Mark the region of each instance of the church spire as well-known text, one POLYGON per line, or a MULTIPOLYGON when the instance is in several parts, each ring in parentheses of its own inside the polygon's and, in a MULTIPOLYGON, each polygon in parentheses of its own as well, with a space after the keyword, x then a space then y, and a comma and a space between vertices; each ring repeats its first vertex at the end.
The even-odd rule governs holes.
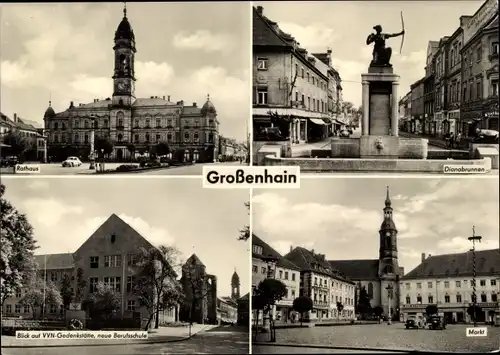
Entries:
POLYGON ((126 18, 127 17, 127 13, 126 2, 124 2, 124 6, 123 11, 124 16, 122 17, 126 18))
POLYGON ((387 186, 386 195, 385 206, 387 207, 391 207, 391 203, 389 190, 389 186, 387 186))

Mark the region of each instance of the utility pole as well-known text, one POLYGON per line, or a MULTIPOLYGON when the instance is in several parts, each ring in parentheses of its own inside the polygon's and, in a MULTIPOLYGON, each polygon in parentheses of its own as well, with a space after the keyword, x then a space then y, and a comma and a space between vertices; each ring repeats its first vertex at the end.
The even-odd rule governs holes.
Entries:
POLYGON ((476 241, 480 243, 482 238, 481 236, 477 236, 475 233, 475 226, 473 226, 472 229, 472 236, 467 238, 470 241, 472 241, 473 245, 472 251, 473 255, 473 308, 473 326, 476 327, 476 306, 477 302, 476 295, 476 262, 475 245, 476 241))

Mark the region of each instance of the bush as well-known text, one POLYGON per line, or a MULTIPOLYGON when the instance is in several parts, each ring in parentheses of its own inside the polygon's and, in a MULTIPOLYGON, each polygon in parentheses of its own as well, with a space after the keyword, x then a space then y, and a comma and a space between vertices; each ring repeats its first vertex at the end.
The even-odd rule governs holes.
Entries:
POLYGON ((134 164, 123 164, 125 165, 121 165, 116 168, 116 171, 121 172, 125 172, 135 170, 139 167, 138 166, 134 164))

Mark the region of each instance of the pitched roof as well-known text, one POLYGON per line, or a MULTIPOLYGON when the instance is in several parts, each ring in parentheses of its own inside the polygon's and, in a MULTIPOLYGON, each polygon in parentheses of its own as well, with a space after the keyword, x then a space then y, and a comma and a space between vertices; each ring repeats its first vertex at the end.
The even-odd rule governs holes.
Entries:
POLYGON ((45 269, 49 270, 54 269, 70 269, 74 267, 74 261, 72 253, 59 253, 57 254, 51 254, 35 255, 34 259, 38 266, 41 270, 45 269))
POLYGON ((282 257, 278 260, 277 265, 279 267, 299 271, 302 269, 291 261, 286 258, 282 257))
POLYGON ((238 299, 238 301, 249 301, 250 297, 250 293, 248 293, 238 299))
POLYGON ((155 248, 150 242, 127 223, 114 213, 100 226, 99 226, 93 234, 77 249, 76 253, 83 247, 91 240, 95 238, 99 238, 104 236, 108 236, 112 234, 121 235, 126 235, 130 238, 140 238, 144 240, 146 244, 149 244, 148 248, 155 248))
POLYGON ((254 233, 252 236, 252 245, 256 245, 261 247, 262 249, 262 254, 257 254, 255 253, 253 247, 252 250, 252 257, 257 259, 270 258, 276 259, 280 260, 281 256, 278 252, 265 242, 256 235, 254 233))
POLYGON ((309 271, 321 274, 344 281, 354 283, 346 277, 343 273, 331 265, 325 258, 325 254, 317 254, 312 251, 306 249, 302 247, 297 247, 284 256, 284 258, 288 259, 301 268, 301 271, 309 271))
MULTIPOLYGON (((271 46, 288 47, 292 46, 284 40, 272 27, 277 24, 271 21, 264 16, 259 14, 256 8, 253 6, 253 40, 252 42, 253 46, 271 46)), ((279 30, 279 28, 275 27, 279 30)))
POLYGON ((355 281, 367 280, 376 280, 378 276, 379 259, 366 259, 364 260, 328 260, 331 266, 337 269, 341 272, 347 277, 355 281))
POLYGON ((218 297, 220 301, 224 302, 234 307, 238 306, 237 305, 237 301, 229 297, 225 296, 223 297, 218 297))
POLYGON ((190 257, 186 260, 185 265, 194 265, 205 266, 203 263, 196 254, 193 253, 190 257))
MULTIPOLYGON (((473 277, 473 253, 469 251, 464 253, 446 254, 442 255, 430 256, 419 265, 401 279, 439 278, 438 277, 473 277)), ((492 249, 490 250, 484 250, 476 251, 476 276, 481 276, 500 275, 500 249, 492 249)))

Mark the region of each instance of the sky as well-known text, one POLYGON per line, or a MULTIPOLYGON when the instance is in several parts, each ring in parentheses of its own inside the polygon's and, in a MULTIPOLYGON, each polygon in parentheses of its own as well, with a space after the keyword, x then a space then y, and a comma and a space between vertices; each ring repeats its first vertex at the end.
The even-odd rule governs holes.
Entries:
POLYGON ((115 213, 155 246, 162 245, 175 245, 183 255, 183 262, 194 252, 207 267, 207 273, 216 275, 218 279, 218 296, 230 296, 232 274, 236 270, 239 275, 241 284, 241 296, 249 291, 249 250, 246 242, 237 240, 240 230, 249 223, 248 211, 244 204, 249 200, 249 192, 245 190, 203 189, 201 179, 143 179, 128 178, 98 179, 82 179, 4 178, 2 182, 6 187, 5 197, 21 212, 26 214, 28 221, 33 225, 35 238, 39 247, 35 254, 74 252, 109 216, 115 213))
MULTIPOLYGON (((208 93, 218 112, 221 134, 241 141, 245 140, 251 104, 249 81, 250 55, 250 6, 249 2, 231 3, 179 3, 127 3, 127 14, 136 38, 136 97, 171 96, 171 101, 184 100, 186 105, 196 101, 200 107, 206 100, 208 93)), ((111 3, 5 4, 1 7, 1 111, 12 118, 14 112, 23 118, 43 123, 43 115, 51 98, 56 113, 69 108, 70 100, 76 103, 88 103, 97 98, 104 99, 112 95, 113 55, 114 33, 123 17, 123 2, 111 3)))
POLYGON ((365 45, 367 36, 374 31, 372 26, 381 25, 385 33, 397 33, 402 30, 401 11, 403 15, 405 34, 403 46, 400 54, 401 37, 388 39, 385 45, 393 48, 392 61, 395 74, 400 75, 399 97, 402 97, 410 91, 410 85, 424 76, 428 41, 439 41, 442 37, 452 35, 459 26, 459 17, 463 15, 473 15, 484 1, 355 1, 283 2, 255 2, 253 6, 263 6, 265 16, 276 22, 283 31, 292 35, 310 53, 326 52, 327 48, 332 48, 332 63, 342 77, 343 97, 345 101, 350 101, 358 108, 361 104, 361 73, 366 73, 372 57, 372 46, 365 45))
POLYGON ((398 230, 398 255, 399 265, 405 267, 405 274, 420 264, 422 253, 434 255, 468 251, 473 245, 466 239, 472 235, 473 225, 477 234, 483 237, 481 243, 476 245, 476 250, 499 249, 499 187, 497 178, 462 178, 451 178, 317 178, 301 179, 301 189, 288 189, 255 191, 252 200, 253 232, 283 255, 289 252, 291 246, 301 246, 326 255, 327 260, 378 259, 379 247, 379 231, 383 218, 383 211, 387 185, 389 186, 393 210, 393 219, 398 230))

